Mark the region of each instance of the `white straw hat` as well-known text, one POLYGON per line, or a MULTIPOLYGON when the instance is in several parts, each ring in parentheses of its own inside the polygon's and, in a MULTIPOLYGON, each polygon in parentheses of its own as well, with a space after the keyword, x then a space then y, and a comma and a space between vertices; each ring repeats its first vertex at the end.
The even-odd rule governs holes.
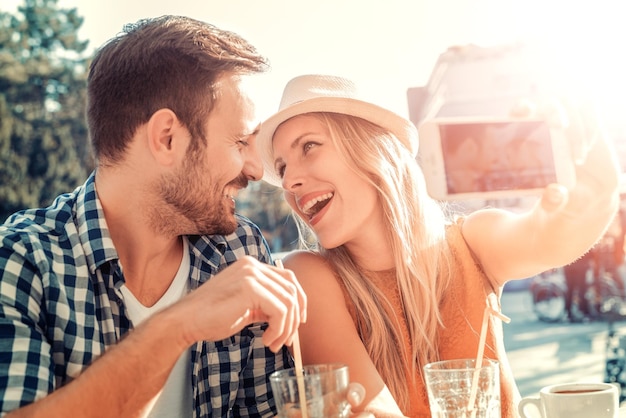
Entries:
POLYGON ((272 142, 275 131, 281 123, 297 115, 314 112, 327 112, 344 114, 359 117, 387 129, 399 139, 413 155, 417 156, 418 146, 418 136, 417 131, 413 123, 407 119, 389 110, 374 104, 362 98, 353 82, 342 77, 323 75, 302 75, 290 80, 285 87, 278 112, 270 117, 262 124, 257 140, 264 167, 264 173, 263 180, 273 185, 281 187, 281 180, 274 170, 274 161, 272 147, 272 142))

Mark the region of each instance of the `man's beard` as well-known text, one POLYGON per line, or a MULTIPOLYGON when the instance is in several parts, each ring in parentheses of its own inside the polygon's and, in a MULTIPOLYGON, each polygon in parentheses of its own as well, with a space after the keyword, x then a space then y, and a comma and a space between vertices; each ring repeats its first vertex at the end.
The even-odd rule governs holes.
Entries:
POLYGON ((197 161, 191 161, 187 159, 179 171, 173 175, 162 176, 159 186, 159 194, 167 209, 156 215, 155 220, 158 229, 178 235, 227 235, 233 233, 236 229, 238 224, 232 208, 232 197, 224 194, 225 189, 243 188, 247 187, 248 182, 243 173, 225 187, 215 183, 210 174, 210 168, 205 167, 197 161))

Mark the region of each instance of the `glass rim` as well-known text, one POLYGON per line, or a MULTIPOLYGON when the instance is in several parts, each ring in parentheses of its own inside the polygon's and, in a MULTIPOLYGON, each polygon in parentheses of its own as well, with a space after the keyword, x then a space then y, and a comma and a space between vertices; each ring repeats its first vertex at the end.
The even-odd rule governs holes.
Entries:
MULTIPOLYGON (((344 363, 336 362, 334 363, 323 363, 306 365, 302 366, 304 370, 303 377, 325 375, 333 373, 347 371, 349 367, 344 363), (310 370, 317 371, 313 374, 306 374, 310 370)), ((295 373, 296 368, 292 367, 285 369, 275 371, 269 376, 270 380, 291 379, 296 379, 297 377, 295 373)))
POLYGON ((495 366, 499 367, 499 361, 494 359, 486 358, 483 359, 483 363, 479 368, 475 367, 476 362, 476 358, 468 358, 464 359, 454 359, 442 360, 434 362, 429 363, 424 366, 424 371, 451 372, 456 372, 466 370, 471 370, 476 369, 481 370, 487 368, 491 368, 495 366), (460 365, 457 367, 445 367, 446 364, 452 364, 456 362, 460 365), (463 366, 460 364, 465 364, 469 366, 463 366))

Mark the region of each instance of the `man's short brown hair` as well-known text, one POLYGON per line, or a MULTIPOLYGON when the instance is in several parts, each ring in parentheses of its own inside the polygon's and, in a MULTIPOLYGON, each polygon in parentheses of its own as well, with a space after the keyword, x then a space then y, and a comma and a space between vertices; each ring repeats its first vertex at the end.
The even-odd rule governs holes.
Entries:
POLYGON ((171 109, 189 130, 194 140, 205 140, 204 124, 216 101, 215 81, 225 74, 251 74, 265 71, 269 66, 266 58, 258 54, 255 47, 238 35, 204 22, 181 16, 165 16, 157 18, 142 20, 134 24, 125 26, 123 32, 108 42, 97 52, 91 65, 88 81, 88 103, 87 116, 92 144, 96 158, 100 162, 114 163, 122 158, 127 145, 138 127, 147 122, 154 112, 163 108, 171 109))

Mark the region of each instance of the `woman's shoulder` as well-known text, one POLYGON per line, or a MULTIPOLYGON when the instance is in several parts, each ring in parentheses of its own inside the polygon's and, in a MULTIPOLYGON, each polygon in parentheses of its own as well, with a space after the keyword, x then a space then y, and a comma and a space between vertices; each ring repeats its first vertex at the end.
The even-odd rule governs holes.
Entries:
POLYGON ((305 287, 314 284, 317 289, 330 286, 334 287, 337 286, 337 280, 335 272, 332 266, 323 256, 316 252, 303 250, 296 250, 285 255, 282 259, 285 268, 293 271, 301 284, 305 287))
POLYGON ((448 246, 452 251, 456 253, 459 248, 463 248, 467 246, 463 231, 463 227, 466 220, 466 217, 458 217, 446 224, 445 236, 448 246))
POLYGON ((446 237, 450 253, 452 257, 450 267, 452 270, 453 281, 457 288, 464 288, 467 286, 477 286, 477 288, 491 288, 493 285, 484 270, 479 258, 473 250, 468 241, 466 236, 466 232, 464 228, 468 221, 467 217, 460 217, 446 227, 446 237))
POLYGON ((328 261, 317 252, 305 250, 295 250, 286 254, 281 258, 285 267, 291 270, 295 269, 308 268, 312 267, 332 270, 328 261))

